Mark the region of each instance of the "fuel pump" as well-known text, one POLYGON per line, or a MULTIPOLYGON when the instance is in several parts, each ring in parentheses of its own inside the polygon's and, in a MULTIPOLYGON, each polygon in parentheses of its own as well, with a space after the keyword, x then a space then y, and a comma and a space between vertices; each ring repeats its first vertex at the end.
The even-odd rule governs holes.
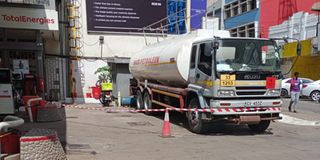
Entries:
POLYGON ((11 73, 10 69, 6 68, 0 68, 0 114, 14 114, 15 112, 13 96, 13 91, 11 77, 11 73))

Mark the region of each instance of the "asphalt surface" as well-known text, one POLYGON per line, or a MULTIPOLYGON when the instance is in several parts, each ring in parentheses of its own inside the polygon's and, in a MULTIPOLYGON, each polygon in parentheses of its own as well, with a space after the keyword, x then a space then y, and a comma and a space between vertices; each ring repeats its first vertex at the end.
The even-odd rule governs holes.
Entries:
MULTIPOLYGON (((320 126, 308 126, 285 123, 278 121, 272 123, 267 131, 262 134, 255 134, 250 131, 246 125, 215 125, 211 126, 207 134, 202 135, 194 134, 187 130, 184 124, 184 118, 179 114, 170 113, 171 131, 174 138, 162 138, 160 137, 163 120, 163 114, 158 114, 154 116, 149 116, 142 113, 106 113, 102 111, 97 111, 73 109, 66 109, 67 134, 66 139, 67 143, 66 148, 68 159, 72 160, 85 159, 112 159, 116 160, 131 159, 153 159, 157 160, 180 159, 186 160, 197 159, 241 160, 243 159, 254 160, 260 159, 267 160, 281 159, 282 160, 318 160, 320 156, 319 148, 320 144, 320 126)), ((312 114, 312 117, 318 115, 318 121, 320 118, 318 110, 311 108, 319 106, 309 102, 301 102, 300 113, 290 113, 284 110, 283 114, 292 117, 304 120, 313 119, 307 114, 312 114)), ((93 104, 86 106, 97 107, 101 106, 93 104)))
MULTIPOLYGON (((267 130, 261 134, 256 134, 250 131, 246 125, 225 125, 219 124, 210 126, 206 134, 199 135, 190 132, 185 125, 185 120, 184 116, 178 113, 170 112, 171 132, 173 138, 164 138, 160 137, 163 123, 164 114, 162 113, 151 116, 140 113, 130 113, 126 112, 118 113, 107 113, 101 110, 90 110, 71 108, 62 109, 65 113, 65 118, 63 121, 44 123, 28 123, 18 128, 22 131, 26 131, 32 128, 45 128, 56 129, 67 154, 68 160, 104 160, 108 159, 119 160, 181 160, 201 159, 236 160, 273 160, 277 159, 284 160, 318 160, 320 156, 319 148, 320 146, 320 125, 304 125, 308 122, 320 122, 320 116, 319 112, 320 104, 309 101, 301 101, 298 105, 298 113, 287 112, 287 108, 288 100, 284 99, 283 112, 283 120, 273 122, 267 130)), ((80 106, 102 109, 101 105, 95 104, 80 104, 80 106)))
MULTIPOLYGON (((320 103, 318 103, 308 99, 305 99, 301 98, 297 106, 299 107, 296 109, 300 110, 313 113, 320 114, 320 103)), ((286 109, 289 105, 290 99, 288 98, 284 98, 283 101, 284 101, 283 108, 286 109)))

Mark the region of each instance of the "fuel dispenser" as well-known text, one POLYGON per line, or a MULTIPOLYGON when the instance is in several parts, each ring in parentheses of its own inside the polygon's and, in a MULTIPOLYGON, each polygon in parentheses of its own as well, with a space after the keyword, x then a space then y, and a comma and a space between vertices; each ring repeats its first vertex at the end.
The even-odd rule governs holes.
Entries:
POLYGON ((11 79, 11 73, 10 69, 6 68, 0 68, 0 114, 14 114, 15 112, 13 96, 12 84, 11 79))

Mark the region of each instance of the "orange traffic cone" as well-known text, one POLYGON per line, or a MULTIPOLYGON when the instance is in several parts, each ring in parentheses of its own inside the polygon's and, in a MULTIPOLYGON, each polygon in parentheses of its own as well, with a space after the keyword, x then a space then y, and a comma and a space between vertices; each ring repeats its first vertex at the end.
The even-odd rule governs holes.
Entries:
POLYGON ((171 132, 170 128, 169 115, 168 109, 166 108, 165 112, 165 116, 163 124, 162 134, 161 137, 166 138, 171 137, 171 132))

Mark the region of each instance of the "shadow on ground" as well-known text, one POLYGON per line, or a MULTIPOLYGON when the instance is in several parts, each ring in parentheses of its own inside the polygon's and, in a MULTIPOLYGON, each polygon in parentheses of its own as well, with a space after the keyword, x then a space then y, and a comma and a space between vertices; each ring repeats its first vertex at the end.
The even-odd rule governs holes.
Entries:
MULTIPOLYGON (((269 127, 265 132, 261 133, 255 133, 250 130, 247 125, 241 125, 224 123, 220 123, 216 122, 217 123, 210 123, 206 124, 207 129, 203 135, 206 136, 222 136, 227 135, 238 136, 257 135, 273 135, 272 128, 269 127)), ((186 117, 184 113, 174 112, 170 112, 170 123, 189 129, 188 124, 186 117)), ((153 116, 162 120, 164 119, 164 113, 156 113, 151 116, 153 116)))

